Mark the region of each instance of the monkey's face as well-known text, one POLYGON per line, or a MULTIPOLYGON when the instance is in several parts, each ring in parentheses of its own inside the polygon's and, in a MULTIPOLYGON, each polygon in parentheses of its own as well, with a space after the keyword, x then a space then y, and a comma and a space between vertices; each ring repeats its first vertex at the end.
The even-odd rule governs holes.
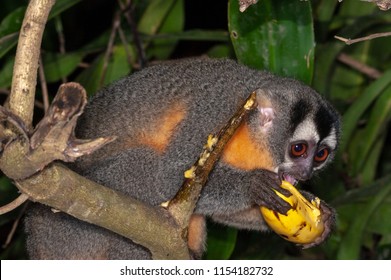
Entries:
POLYGON ((293 186, 299 181, 304 181, 310 179, 314 172, 324 168, 333 158, 338 145, 340 130, 340 117, 336 110, 316 92, 310 88, 296 81, 281 78, 279 83, 270 83, 266 90, 262 89, 257 91, 258 104, 258 115, 254 122, 259 128, 258 133, 263 136, 257 137, 260 139, 267 139, 267 146, 273 156, 274 162, 273 170, 278 174, 281 180, 289 181, 293 186))
MULTIPOLYGON (((300 117, 294 122, 295 118, 291 118, 291 124, 288 128, 287 142, 285 144, 283 160, 278 166, 276 171, 281 179, 289 182, 294 185, 299 181, 305 181, 311 178, 314 172, 321 170, 333 159, 338 145, 339 129, 339 116, 333 111, 328 109, 323 105, 317 104, 317 106, 307 106, 307 110, 301 107, 300 117)), ((292 115, 296 114, 292 111, 292 115)))

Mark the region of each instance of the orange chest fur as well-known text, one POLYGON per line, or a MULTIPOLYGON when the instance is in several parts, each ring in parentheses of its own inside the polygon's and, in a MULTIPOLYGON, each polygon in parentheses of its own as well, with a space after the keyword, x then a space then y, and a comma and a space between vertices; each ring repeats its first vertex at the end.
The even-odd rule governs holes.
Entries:
POLYGON ((266 169, 272 171, 273 169, 273 159, 269 151, 266 147, 261 145, 256 142, 250 132, 249 128, 245 123, 239 127, 237 131, 230 140, 227 144, 223 152, 222 156, 222 160, 227 164, 236 168, 248 171, 256 169, 266 169))

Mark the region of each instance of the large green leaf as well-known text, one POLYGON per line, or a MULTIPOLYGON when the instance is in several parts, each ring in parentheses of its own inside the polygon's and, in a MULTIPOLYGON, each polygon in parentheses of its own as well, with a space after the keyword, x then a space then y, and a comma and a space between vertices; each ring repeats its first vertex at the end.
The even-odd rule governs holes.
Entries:
POLYGON ((238 60, 244 64, 260 69, 267 69, 275 73, 296 78, 301 80, 308 84, 311 83, 313 71, 314 47, 315 47, 312 16, 310 3, 307 1, 299 1, 283 0, 279 1, 267 0, 263 0, 250 7, 244 13, 238 12, 238 0, 231 0, 229 3, 229 29, 231 38, 238 60))

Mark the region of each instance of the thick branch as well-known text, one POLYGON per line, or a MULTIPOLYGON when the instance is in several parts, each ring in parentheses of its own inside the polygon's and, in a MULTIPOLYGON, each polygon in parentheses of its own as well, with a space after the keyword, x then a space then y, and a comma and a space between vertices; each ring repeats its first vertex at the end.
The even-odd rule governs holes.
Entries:
POLYGON ((21 118, 29 130, 32 126, 32 123, 36 83, 41 41, 45 25, 50 11, 56 0, 31 0, 28 6, 25 17, 23 21, 20 33, 15 61, 13 76, 11 94, 10 93, 9 107, 10 111, 21 118))
POLYGON ((187 246, 180 235, 175 224, 168 214, 163 208, 157 207, 150 207, 128 196, 123 195, 93 182, 81 176, 58 164, 54 164, 28 179, 16 182, 19 189, 36 201, 45 204, 69 214, 81 220, 101 226, 128 238, 137 243, 150 249, 154 259, 170 259, 174 258, 183 259, 188 259, 189 257, 187 246))

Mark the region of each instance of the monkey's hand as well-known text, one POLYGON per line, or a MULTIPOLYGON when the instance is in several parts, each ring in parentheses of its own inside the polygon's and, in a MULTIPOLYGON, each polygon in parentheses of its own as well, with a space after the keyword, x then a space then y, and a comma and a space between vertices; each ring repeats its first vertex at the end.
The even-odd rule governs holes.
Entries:
MULTIPOLYGON (((322 234, 318 237, 311 243, 303 245, 302 246, 303 249, 305 249, 313 247, 318 245, 324 242, 330 235, 333 230, 334 230, 336 222, 336 211, 322 200, 321 200, 320 204, 320 208, 322 216, 322 218, 324 226, 324 230, 322 234)), ((314 199, 315 197, 314 195, 310 193, 305 191, 301 191, 302 195, 307 199, 310 201, 314 199)))
POLYGON ((263 206, 267 208, 282 214, 286 214, 288 210, 291 210, 291 205, 278 196, 275 191, 282 193, 284 195, 288 196, 291 194, 285 189, 281 188, 281 180, 277 173, 272 172, 267 170, 257 170, 253 172, 250 185, 250 193, 252 197, 254 205, 263 206))

